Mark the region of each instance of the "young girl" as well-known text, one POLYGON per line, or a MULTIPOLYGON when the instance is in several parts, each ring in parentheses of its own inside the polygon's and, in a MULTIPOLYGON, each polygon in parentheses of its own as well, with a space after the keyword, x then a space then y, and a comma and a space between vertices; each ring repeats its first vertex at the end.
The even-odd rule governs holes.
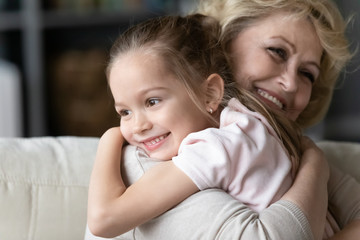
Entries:
POLYGON ((238 88, 232 78, 226 57, 218 43, 218 26, 213 19, 200 15, 193 15, 185 17, 160 17, 135 26, 119 37, 111 51, 111 57, 107 72, 110 88, 115 101, 115 108, 121 119, 119 128, 110 129, 101 138, 90 184, 89 195, 88 220, 89 228, 94 235, 105 237, 113 237, 125 232, 163 213, 197 191, 208 188, 222 188, 257 211, 260 211, 281 197, 290 187, 298 165, 300 144, 300 134, 293 123, 275 113, 272 114, 250 94, 238 88), (147 172, 135 183, 127 188, 122 181, 120 171, 121 147, 124 143, 123 136, 129 144, 142 148, 149 157, 164 161, 147 172))

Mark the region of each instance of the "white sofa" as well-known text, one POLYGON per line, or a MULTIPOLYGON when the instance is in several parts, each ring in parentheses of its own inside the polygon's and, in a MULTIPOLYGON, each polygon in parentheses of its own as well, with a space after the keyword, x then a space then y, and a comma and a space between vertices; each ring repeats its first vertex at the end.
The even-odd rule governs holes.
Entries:
POLYGON ((5 240, 79 240, 83 239, 86 223, 87 193, 89 178, 97 147, 98 139, 94 138, 62 137, 57 138, 49 137, 40 138, 0 139, 0 239, 5 240))
MULTIPOLYGON (((74 137, 42 137, 38 138, 0 138, 0 240, 79 240, 83 239, 86 223, 87 193, 88 184, 98 142, 98 138, 74 137)), ((319 146, 324 150, 329 160, 337 165, 343 170, 351 174, 360 182, 360 143, 320 142, 319 146)))

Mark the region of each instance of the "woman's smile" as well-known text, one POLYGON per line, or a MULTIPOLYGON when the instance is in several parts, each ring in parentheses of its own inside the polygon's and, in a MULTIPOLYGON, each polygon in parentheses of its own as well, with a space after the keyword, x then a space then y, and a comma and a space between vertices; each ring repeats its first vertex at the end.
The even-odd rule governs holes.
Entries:
POLYGON ((234 75, 237 82, 243 87, 257 94, 261 100, 273 109, 281 109, 285 116, 294 121, 295 121, 308 105, 311 97, 313 85, 319 75, 321 58, 323 51, 321 44, 313 25, 308 19, 302 18, 289 18, 288 12, 278 12, 267 17, 240 31, 231 44, 231 55, 234 66, 234 75), (287 21, 283 20, 288 17, 287 21))
POLYGON ((272 95, 266 91, 265 91, 261 89, 257 89, 258 96, 259 95, 260 95, 262 99, 268 100, 266 102, 270 101, 271 103, 275 104, 278 108, 283 109, 285 105, 285 104, 276 97, 272 95))

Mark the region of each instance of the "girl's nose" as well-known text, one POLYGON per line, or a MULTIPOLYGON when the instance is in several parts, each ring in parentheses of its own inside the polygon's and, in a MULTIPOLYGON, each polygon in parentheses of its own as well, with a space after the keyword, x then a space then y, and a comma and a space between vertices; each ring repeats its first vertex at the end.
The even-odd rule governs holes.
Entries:
POLYGON ((147 130, 149 130, 152 128, 152 124, 145 113, 139 113, 137 114, 136 114, 133 126, 133 133, 136 134, 140 134, 147 130))

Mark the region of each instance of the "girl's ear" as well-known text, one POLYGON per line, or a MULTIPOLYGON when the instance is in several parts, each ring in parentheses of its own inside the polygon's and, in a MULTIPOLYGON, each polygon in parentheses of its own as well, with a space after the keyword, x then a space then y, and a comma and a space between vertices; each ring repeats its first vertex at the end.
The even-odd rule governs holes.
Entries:
POLYGON ((205 83, 206 99, 205 105, 206 103, 206 109, 209 113, 209 111, 214 111, 215 112, 218 108, 223 98, 224 92, 224 82, 220 75, 216 74, 212 74, 206 79, 205 83))

